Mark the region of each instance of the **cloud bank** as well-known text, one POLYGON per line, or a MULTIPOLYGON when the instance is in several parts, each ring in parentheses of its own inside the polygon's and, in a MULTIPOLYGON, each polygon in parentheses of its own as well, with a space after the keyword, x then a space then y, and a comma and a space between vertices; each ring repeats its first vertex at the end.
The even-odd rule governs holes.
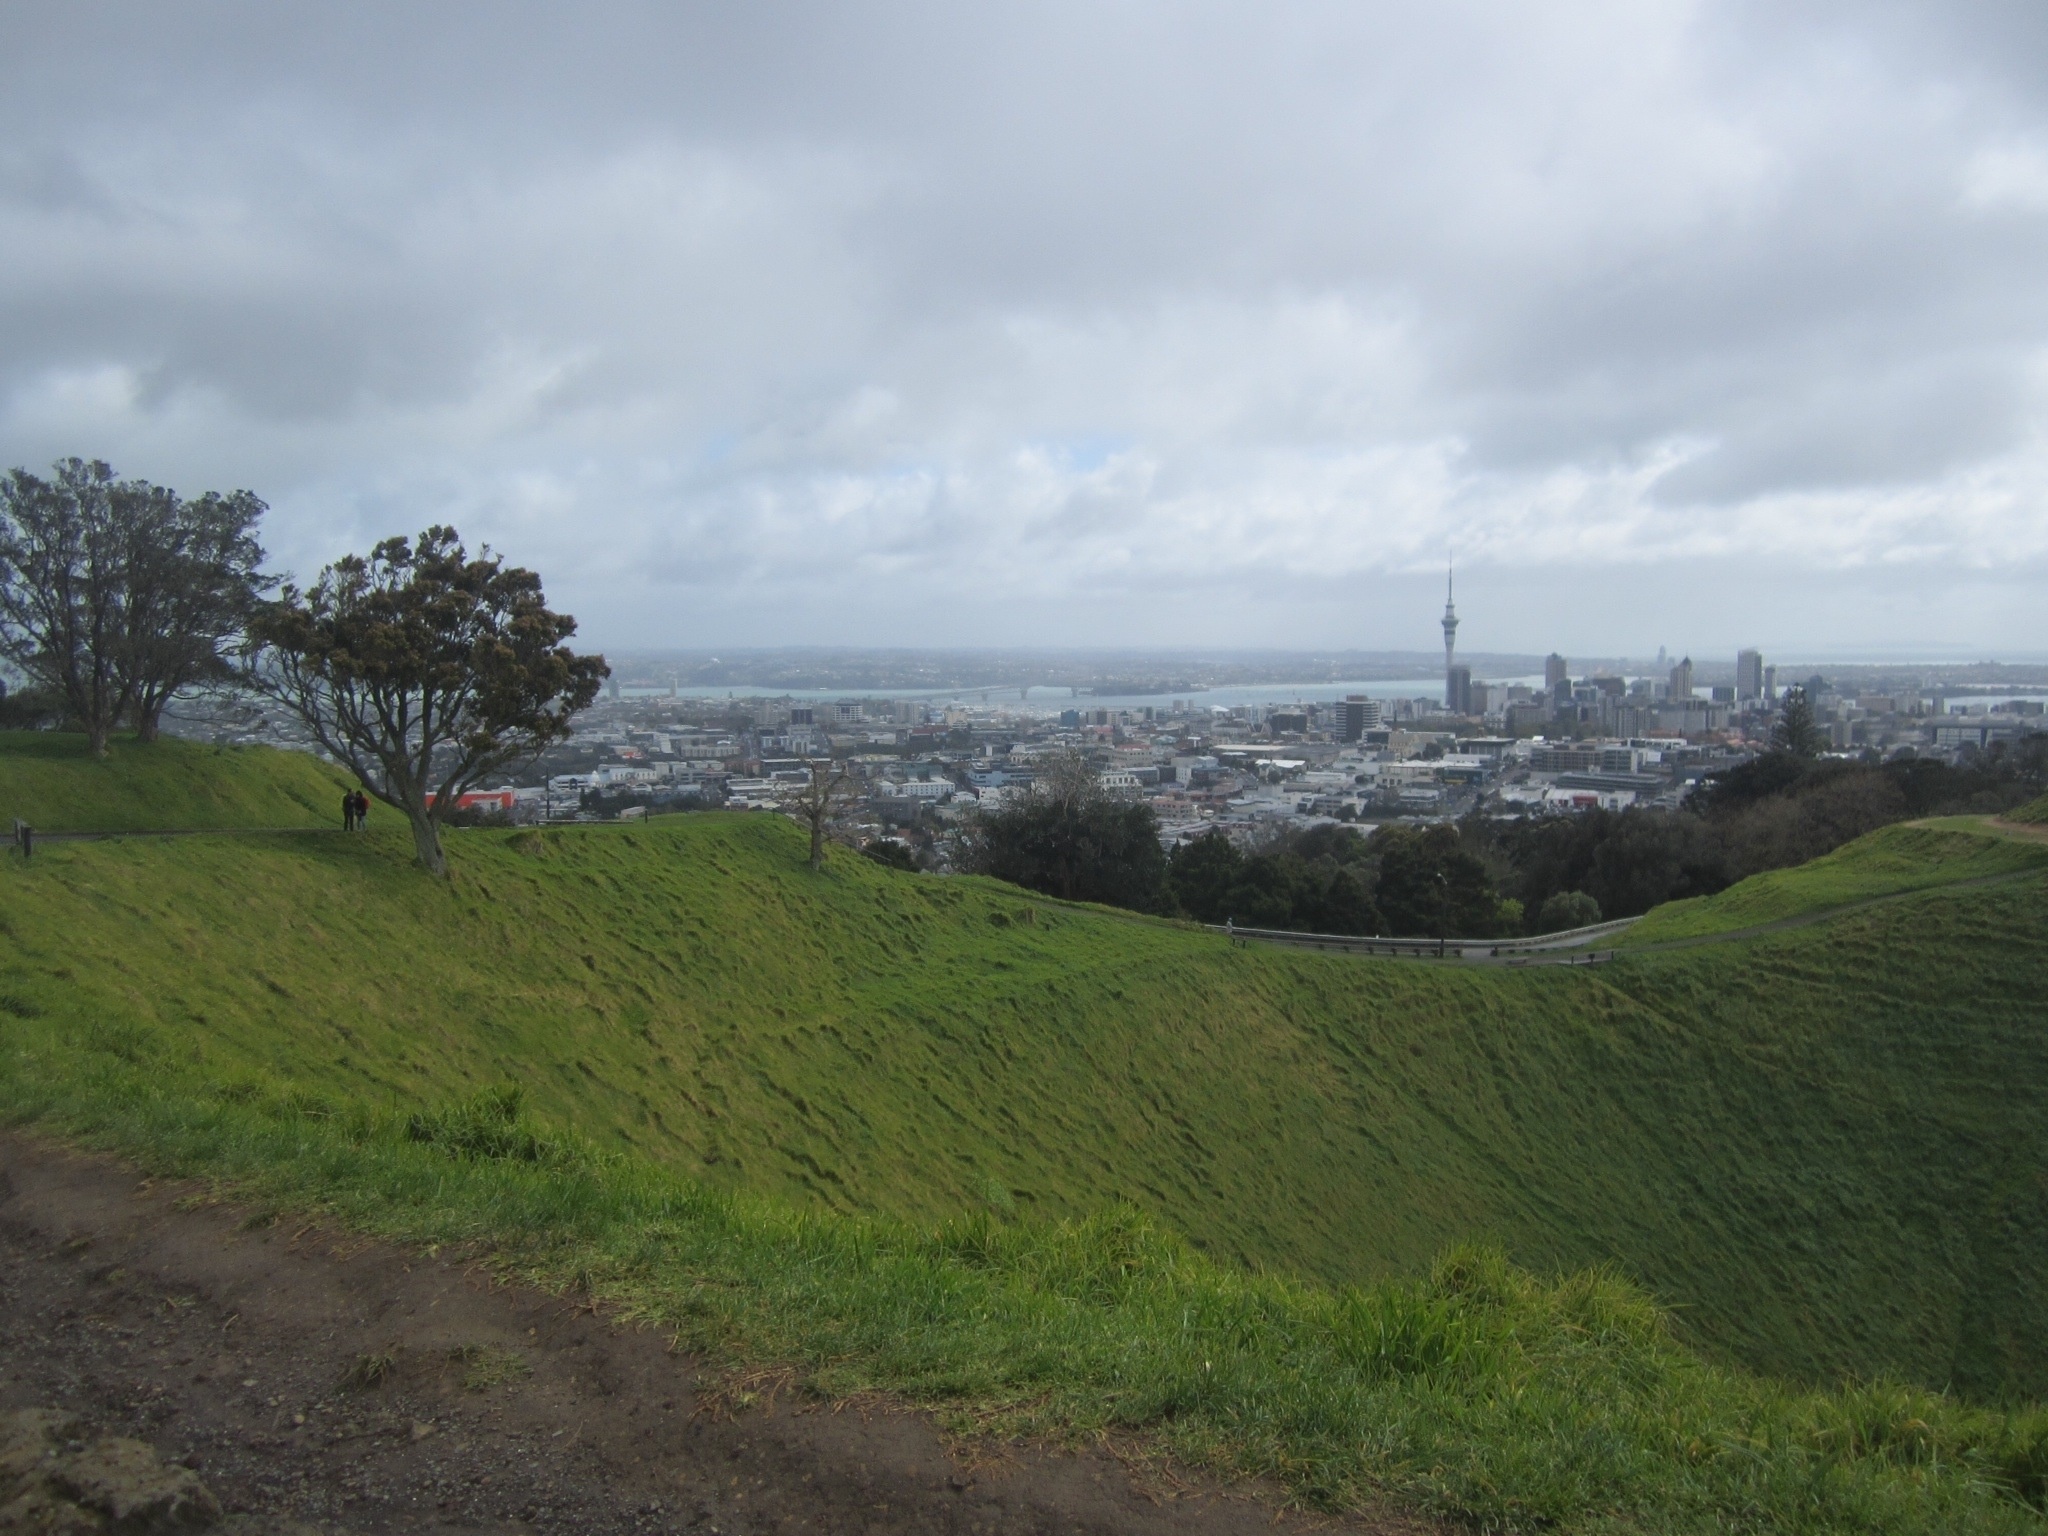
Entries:
POLYGON ((484 7, 76 6, 10 19, 0 67, 0 458, 33 466, 76 452, 191 490, 247 485, 270 500, 275 555, 300 573, 380 535, 444 520, 538 568, 595 643, 1429 645, 1446 551, 1456 548, 1467 642, 1491 649, 1952 648, 2048 653, 2040 612, 2048 541, 2048 15, 2039 8, 1685 4, 1176 6, 1132 4, 484 7))

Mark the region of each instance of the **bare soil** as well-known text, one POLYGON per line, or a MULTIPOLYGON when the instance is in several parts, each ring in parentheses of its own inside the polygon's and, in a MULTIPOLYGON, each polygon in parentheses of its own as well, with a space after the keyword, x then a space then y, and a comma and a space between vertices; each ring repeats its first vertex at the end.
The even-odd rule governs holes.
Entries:
POLYGON ((838 1532, 883 1533, 1193 1533, 1204 1536, 1309 1528, 1418 1533, 1427 1528, 1401 1519, 1339 1525, 1287 1513, 1268 1490, 1221 1489, 1150 1466, 1134 1471, 1104 1450, 1074 1455, 1021 1446, 951 1446, 925 1417, 885 1403, 815 1404, 764 1379, 752 1405, 735 1410, 733 1388, 647 1330, 623 1327, 559 1297, 495 1283, 479 1269, 204 1200, 196 1187, 144 1180, 118 1163, 14 1133, 0 1136, 0 1409, 52 1408, 77 1417, 91 1434, 132 1437, 198 1474, 239 1530, 287 1530, 300 1521, 330 1536, 412 1533, 838 1532))

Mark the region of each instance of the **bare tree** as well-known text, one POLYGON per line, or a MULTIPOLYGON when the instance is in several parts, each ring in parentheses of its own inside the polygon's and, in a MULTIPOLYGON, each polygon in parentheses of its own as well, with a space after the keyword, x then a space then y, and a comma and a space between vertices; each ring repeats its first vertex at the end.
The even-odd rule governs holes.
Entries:
POLYGON ((789 801, 797 818, 808 826, 810 834, 809 866, 815 871, 822 868, 826 838, 838 808, 851 797, 854 787, 850 769, 844 761, 836 762, 829 759, 806 759, 810 777, 808 784, 789 801))
POLYGON ((1039 805, 1055 809, 1063 815, 1077 815, 1105 797, 1099 773, 1083 752, 1073 748, 1066 748, 1040 758, 1034 766, 1030 798, 1039 805))
POLYGON ((249 630, 257 652, 247 675, 251 686, 291 708, 319 743, 353 771, 369 791, 408 816, 419 863, 435 874, 446 873, 438 827, 462 794, 486 775, 529 760, 570 733, 570 716, 589 705, 609 670, 602 656, 575 654, 562 643, 576 631, 574 618, 549 611, 536 573, 506 566, 486 548, 472 560, 451 527, 433 527, 413 542, 399 537, 379 543, 368 558, 349 556, 327 568, 309 592, 290 587, 259 611, 249 630))

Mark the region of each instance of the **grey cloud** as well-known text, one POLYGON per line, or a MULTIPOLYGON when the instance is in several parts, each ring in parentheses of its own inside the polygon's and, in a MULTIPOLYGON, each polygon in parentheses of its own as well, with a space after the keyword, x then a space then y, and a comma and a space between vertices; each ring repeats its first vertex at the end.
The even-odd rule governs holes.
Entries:
MULTIPOLYGON (((2037 6, 1625 5, 1249 6, 1054 6, 70 7, 13 19, 0 74, 0 458, 94 452, 161 479, 254 486, 275 504, 271 541, 302 569, 373 533, 451 516, 544 569, 602 639, 714 641, 772 615, 808 640, 945 640, 948 625, 1010 624, 1006 638, 1186 642, 1191 615, 1254 627, 1239 642, 1397 644, 1428 633, 1427 594, 1408 579, 1456 540, 1483 572, 1513 573, 1611 563, 1652 582, 1699 559, 1781 563, 1866 594, 1842 621, 1884 635, 1897 594, 1869 573, 1910 538, 1924 579, 2027 581, 2048 557, 2048 470, 2039 443, 2048 337, 2048 51, 2037 6), (1251 596, 1324 583, 1397 595, 1382 604, 1251 596), (2002 579, 1972 575, 1995 506, 2008 543, 2002 579), (1989 154, 2017 194, 1973 194, 1989 154)), ((1678 584, 1704 627, 1747 605, 1761 627, 1774 601, 1678 584)), ((1986 643, 2029 639, 2014 604, 1975 601, 1986 643)))

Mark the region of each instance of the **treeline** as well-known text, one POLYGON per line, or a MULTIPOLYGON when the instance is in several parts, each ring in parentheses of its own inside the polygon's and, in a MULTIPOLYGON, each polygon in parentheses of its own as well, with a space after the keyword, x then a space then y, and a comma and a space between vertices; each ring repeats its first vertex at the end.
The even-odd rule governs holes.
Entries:
POLYGON ((1240 926, 1355 935, 1486 937, 1553 931, 1641 913, 1662 902, 1713 893, 1749 875, 1810 860, 1885 824, 1930 815, 2002 812, 2035 798, 2048 786, 2048 735, 1975 755, 1957 767, 1924 759, 1875 764, 1820 760, 1787 750, 1768 753, 1709 782, 1679 811, 1636 809, 1380 829, 1368 836, 1344 825, 1281 831, 1248 850, 1217 833, 1190 840, 1163 854, 1151 810, 1090 793, 1079 771, 1065 774, 1057 791, 979 819, 969 839, 966 867, 1056 896, 1240 926))
POLYGON ((141 480, 118 480, 103 461, 61 461, 48 481, 17 468, 0 479, 0 656, 30 686, 0 701, 0 724, 20 727, 69 722, 86 735, 92 753, 104 756, 110 731, 125 721, 145 740, 155 738, 166 703, 180 691, 229 676, 228 646, 243 630, 271 579, 260 573, 264 553, 253 533, 266 507, 252 493, 207 494, 191 499, 141 480))

